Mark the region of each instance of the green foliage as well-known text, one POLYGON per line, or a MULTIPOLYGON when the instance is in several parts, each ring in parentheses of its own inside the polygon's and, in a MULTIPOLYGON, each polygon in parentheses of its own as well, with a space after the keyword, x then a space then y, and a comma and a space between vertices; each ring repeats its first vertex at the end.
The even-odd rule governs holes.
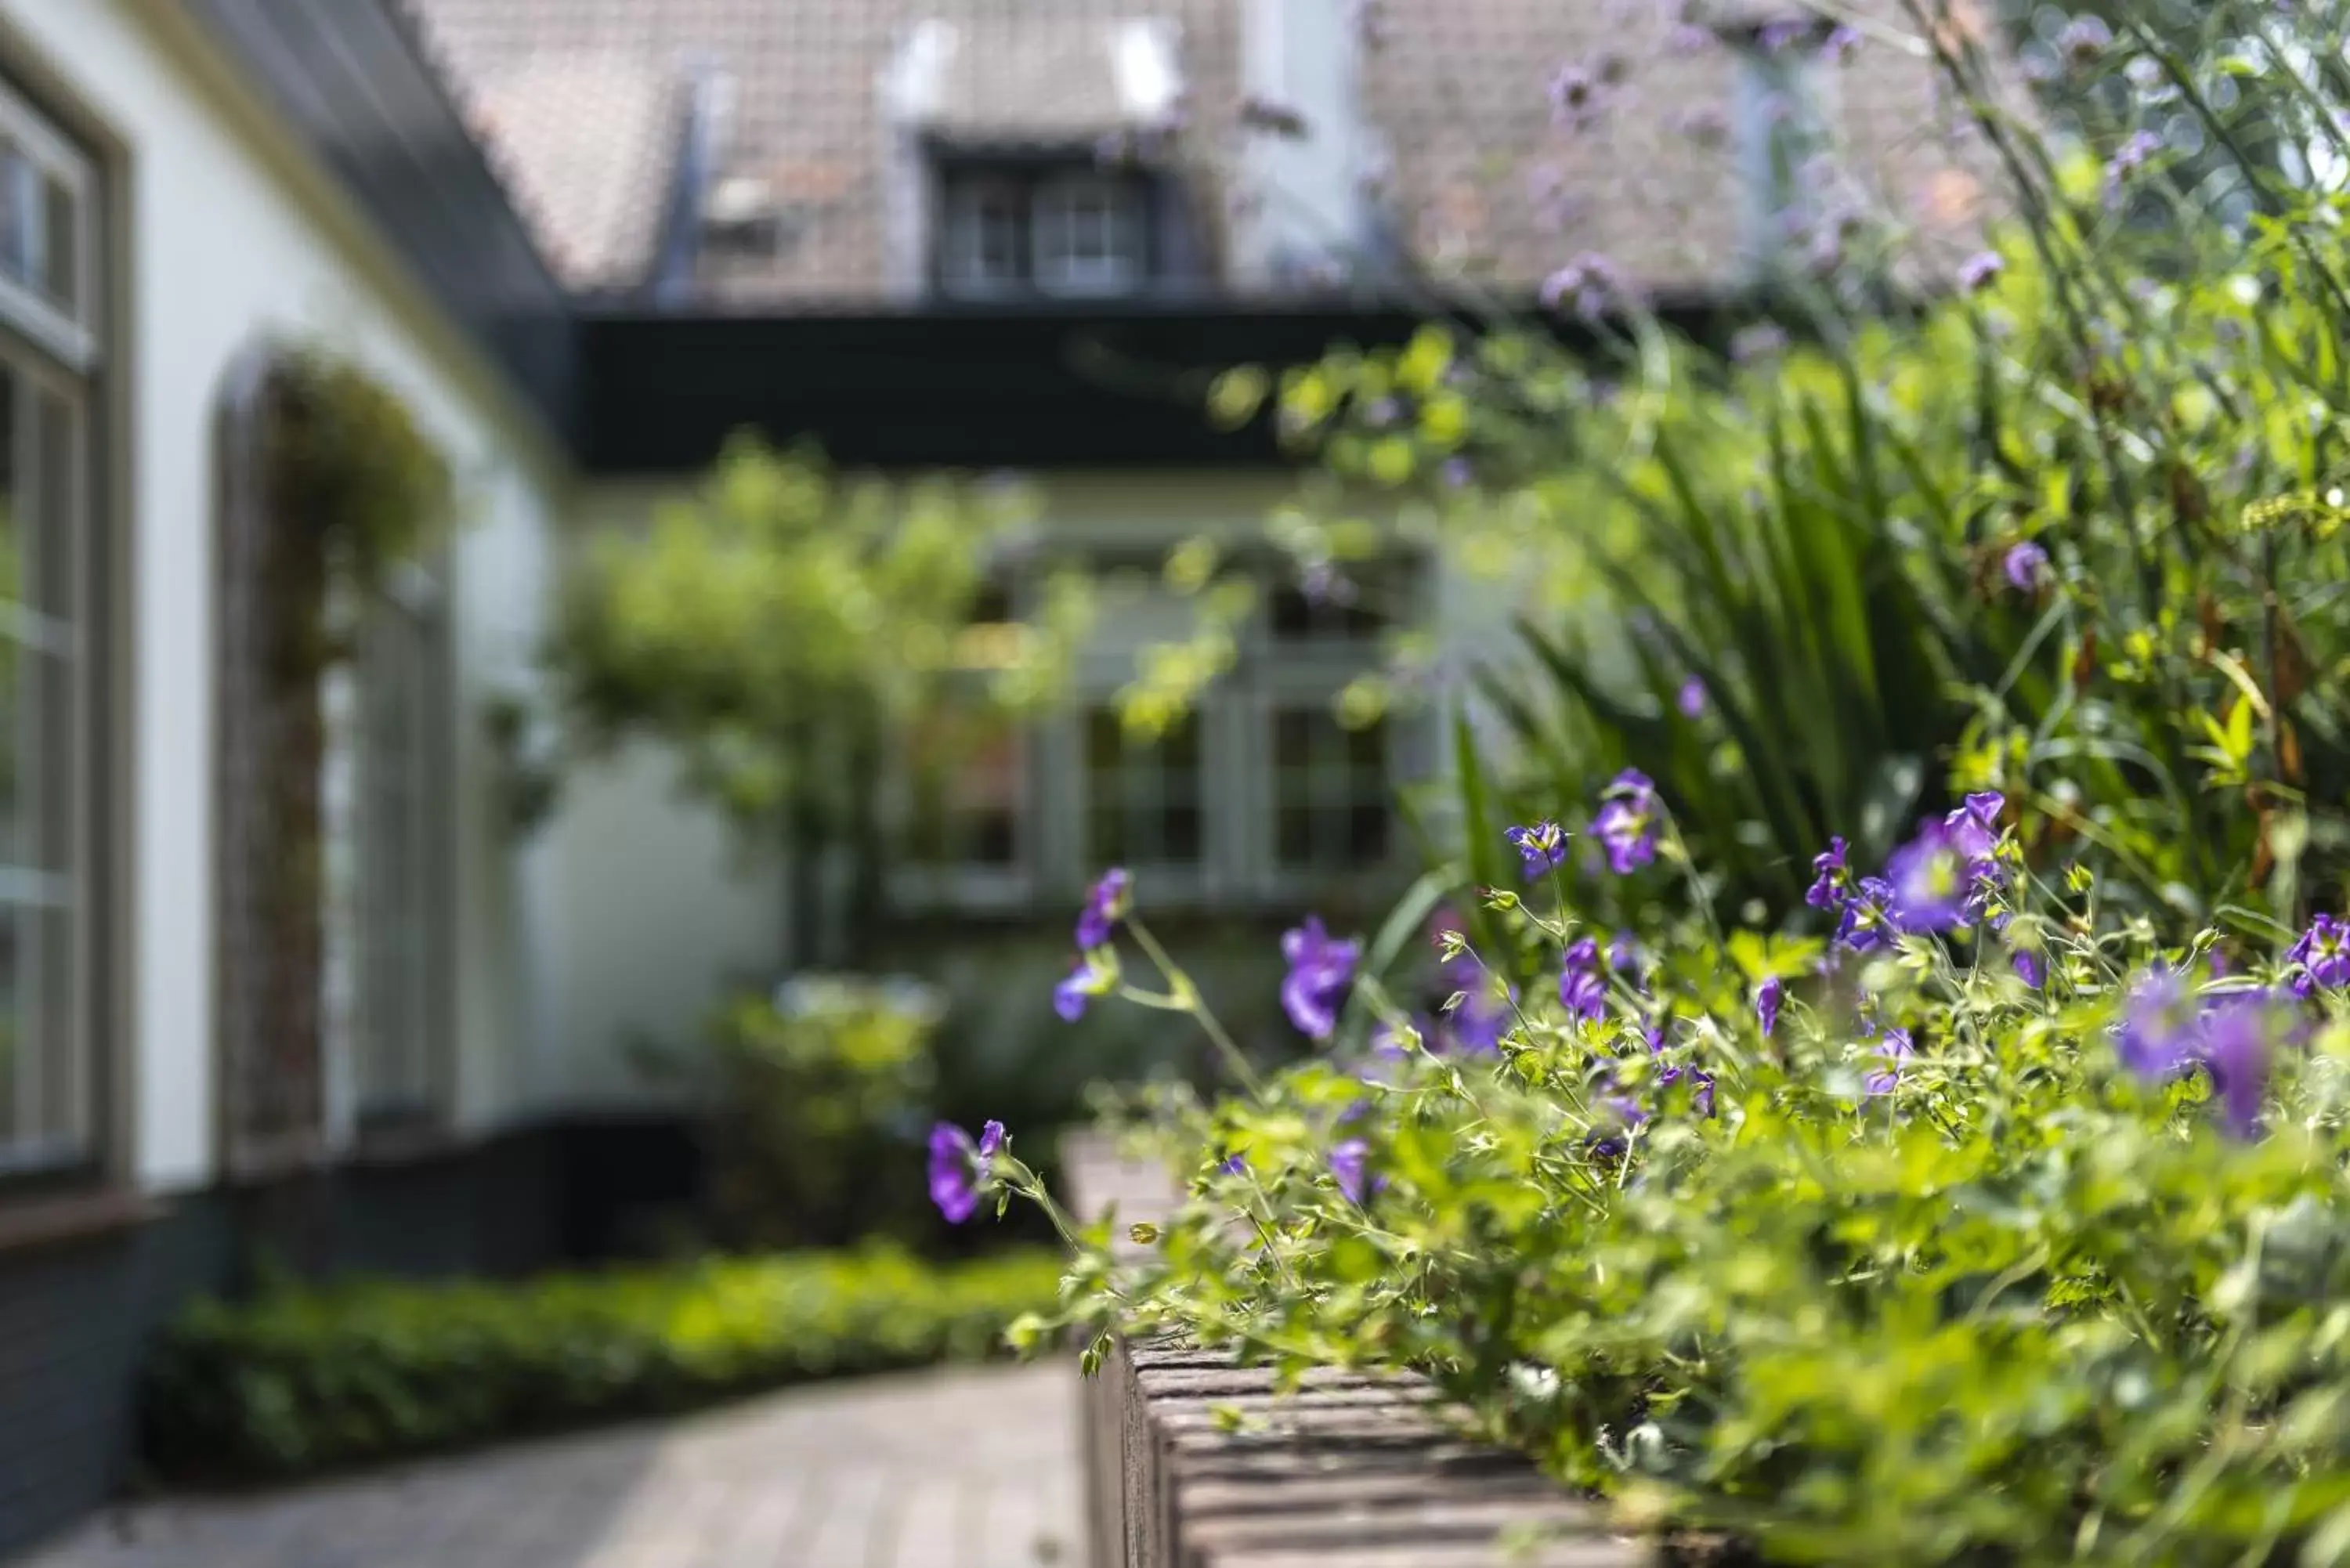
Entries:
POLYGON ((741 997, 723 1011, 712 1028, 718 1079, 713 1103, 712 1197, 723 1240, 731 1246, 832 1243, 879 1229, 903 1230, 919 1210, 920 1195, 907 1152, 919 1145, 934 1074, 931 1044, 941 1013, 938 997, 920 985, 834 976, 800 976, 768 995, 741 997))
POLYGON ((1372 1050, 1364 1027, 1251 1098, 1162 1101, 1157 1130, 1191 1195, 1139 1262, 1116 1262, 1100 1236, 1077 1268, 1086 1293, 1058 1322, 1183 1332, 1283 1366, 1418 1366, 1464 1405, 1476 1428, 1526 1449, 1566 1482, 1611 1495, 1627 1524, 1726 1530, 1782 1562, 2206 1563, 2350 1560, 2350 1012, 2323 986, 2314 1009, 2290 999, 2291 963, 2240 960, 2233 978, 2205 979, 2210 937, 2165 951, 2078 874, 2064 892, 2019 882, 2008 930, 1909 936, 1817 973, 1821 948, 1683 919, 1639 932, 1650 961, 1608 977, 1605 1018, 1573 1017, 1556 1000, 1561 952, 1587 929, 1574 907, 1501 896, 1485 911, 1494 942, 1447 968, 1509 973, 1519 1002, 1496 1053, 1432 1055, 1391 1005, 1378 1005, 1404 1054, 1372 1050), (2177 1007, 2126 1002, 2157 961, 2181 976, 2177 1007), (2176 1075, 2128 1071, 2117 1023, 2137 1049, 2178 1051, 2176 1075), (1773 974, 1788 983, 1775 1031, 1758 1025, 1754 989, 1773 974), (2044 955, 2044 990, 2011 973, 2011 948, 2044 955), (1362 1183, 1351 1198, 1339 1182, 1346 1140, 1360 1140, 1362 1183))
POLYGON ((281 1289, 248 1304, 197 1303, 173 1323, 152 1349, 143 1372, 142 1407, 148 1459, 165 1473, 209 1480, 281 1478, 633 1414, 664 1411, 791 1381, 991 1355, 1015 1317, 1052 1304, 1062 1264, 1050 1253, 1024 1251, 942 1267, 881 1249, 706 1261, 688 1267, 561 1276, 515 1285, 362 1282, 281 1289))

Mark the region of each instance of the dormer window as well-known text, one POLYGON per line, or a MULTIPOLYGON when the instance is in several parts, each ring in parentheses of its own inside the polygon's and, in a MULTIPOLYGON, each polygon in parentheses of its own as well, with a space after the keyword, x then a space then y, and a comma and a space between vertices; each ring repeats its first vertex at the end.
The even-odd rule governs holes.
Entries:
POLYGON ((942 291, 958 296, 996 298, 1034 294, 1056 297, 1099 297, 1132 293, 1152 275, 1150 207, 1146 182, 1138 175, 1068 166, 949 166, 941 169, 936 273, 942 291))

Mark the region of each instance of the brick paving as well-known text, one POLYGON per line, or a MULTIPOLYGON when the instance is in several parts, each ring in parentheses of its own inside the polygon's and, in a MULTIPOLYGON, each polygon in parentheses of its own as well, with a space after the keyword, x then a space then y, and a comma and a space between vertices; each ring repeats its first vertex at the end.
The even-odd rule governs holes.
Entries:
POLYGON ((1076 1376, 1065 1363, 893 1376, 794 1389, 701 1415, 407 1465, 289 1491, 228 1499, 171 1499, 114 1509, 17 1568, 1084 1568, 1076 1441, 1076 1376))

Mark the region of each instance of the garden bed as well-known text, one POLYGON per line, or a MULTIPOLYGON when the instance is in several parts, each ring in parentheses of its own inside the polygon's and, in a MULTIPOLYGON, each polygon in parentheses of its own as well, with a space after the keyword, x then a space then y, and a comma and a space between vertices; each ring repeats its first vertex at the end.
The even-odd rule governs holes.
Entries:
MULTIPOLYGON (((1295 1393, 1276 1394, 1273 1369, 1235 1366, 1228 1357, 1171 1341, 1118 1344, 1084 1394, 1083 1435, 1088 1523, 1096 1568, 1624 1568, 1667 1559, 1655 1546, 1611 1533, 1600 1506, 1567 1493, 1519 1455, 1461 1438, 1425 1382, 1408 1374, 1310 1372, 1295 1393)), ((1089 1136, 1070 1138, 1063 1153, 1072 1211, 1089 1220, 1114 1205, 1121 1226, 1160 1217, 1174 1206, 1174 1186, 1162 1170, 1119 1158, 1106 1139, 1089 1136)))

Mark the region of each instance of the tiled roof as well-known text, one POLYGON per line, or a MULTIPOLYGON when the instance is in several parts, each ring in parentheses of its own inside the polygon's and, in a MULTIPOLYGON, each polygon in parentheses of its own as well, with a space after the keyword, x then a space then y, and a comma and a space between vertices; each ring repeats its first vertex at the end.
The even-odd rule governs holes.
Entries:
MULTIPOLYGON (((702 283, 733 304, 857 305, 885 297, 894 178, 882 77, 922 24, 944 23, 961 40, 939 82, 935 123, 951 131, 1082 137, 1118 123, 1100 51, 1107 29, 1146 20, 1166 26, 1184 78, 1184 123, 1176 151, 1214 254, 1241 145, 1243 0, 403 0, 566 278, 583 287, 627 287, 644 278, 675 155, 678 85, 700 60, 722 68, 733 86, 720 175, 749 176, 773 193, 787 239, 772 255, 710 257, 702 283)), ((1716 290, 1737 276, 1747 198, 1731 128, 1738 99, 1737 63, 1724 47, 1684 48, 1662 0, 1367 0, 1379 43, 1363 55, 1363 109, 1390 154, 1382 180, 1402 238, 1421 265, 1523 289, 1576 254, 1598 253, 1642 285, 1666 293, 1716 290), (1555 121, 1547 87, 1565 65, 1601 78, 1593 109, 1564 128, 1555 121)), ((1991 168, 1982 148, 1949 149, 1959 117, 1943 104, 1932 64, 1890 41, 1871 39, 1835 70, 1827 99, 1845 139, 1851 175, 1885 205, 1937 231, 1946 250, 1971 240, 1991 168)), ((1857 8, 1899 28, 1902 0, 1863 0, 1857 8)))

